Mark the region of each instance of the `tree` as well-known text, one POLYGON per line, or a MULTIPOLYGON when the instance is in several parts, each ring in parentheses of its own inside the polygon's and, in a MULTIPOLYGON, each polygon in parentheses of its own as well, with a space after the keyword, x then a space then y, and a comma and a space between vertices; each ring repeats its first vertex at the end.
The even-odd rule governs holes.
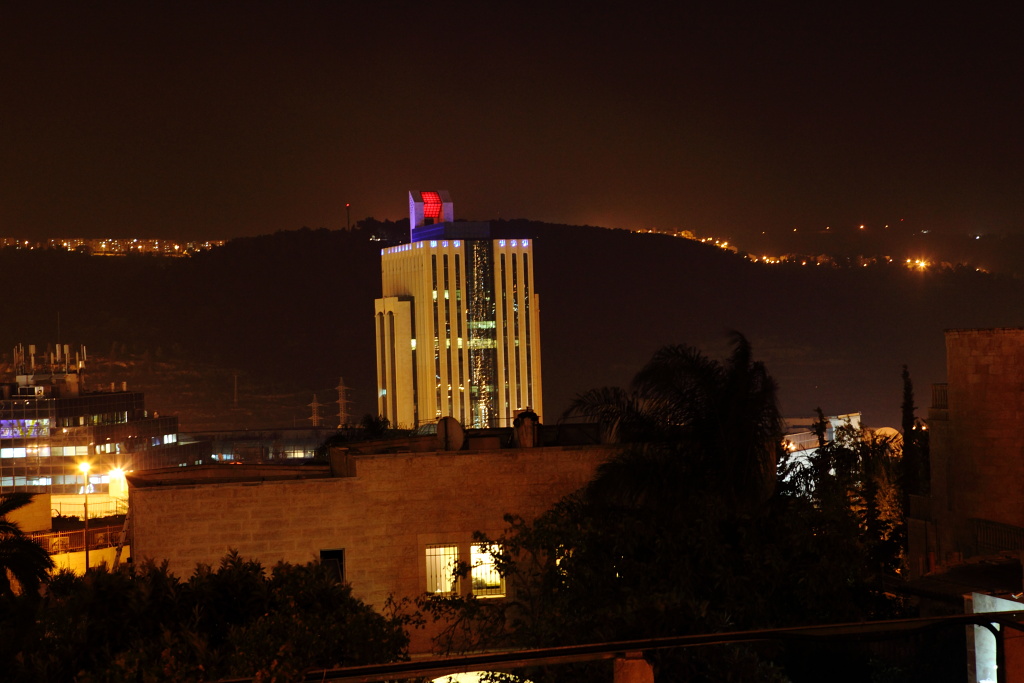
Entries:
MULTIPOLYGON (((437 645, 444 652, 506 647, 538 647, 858 620, 893 615, 892 606, 873 582, 875 573, 859 519, 850 513, 848 500, 841 510, 820 506, 787 480, 777 482, 777 473, 793 471, 784 453, 774 383, 762 363, 754 361, 748 340, 734 333, 732 353, 723 361, 711 360, 689 346, 665 347, 638 373, 630 389, 604 388, 581 394, 569 413, 600 421, 606 439, 623 445, 589 485, 559 502, 535 520, 507 517, 508 527, 498 538, 477 537, 499 549, 496 561, 512 596, 504 601, 424 596, 420 606, 447 625, 437 645)), ((781 680, 780 665, 787 664, 792 652, 781 646, 739 645, 664 651, 651 655, 657 678, 665 680, 781 680)), ((533 681, 608 679, 600 665, 579 665, 574 669, 530 670, 523 674, 533 681)), ((865 661, 843 662, 849 681, 866 678, 865 661)), ((847 452, 824 453, 820 466, 849 457, 847 452)), ((833 480, 825 478, 817 489, 822 495, 833 480)), ((809 654, 793 650, 792 659, 806 660, 809 654)))
POLYGON ((928 443, 928 435, 923 423, 916 417, 915 412, 913 385, 907 366, 902 368, 903 400, 901 407, 901 425, 903 433, 903 464, 901 477, 904 494, 904 506, 909 508, 909 496, 915 494, 927 494, 930 484, 930 473, 928 443))
MULTIPOLYGON (((59 573, 13 647, 0 638, 5 680, 20 681, 55 680, 104 681, 207 681, 230 677, 256 677, 262 680, 301 681, 308 670, 393 661, 405 658, 408 641, 405 629, 412 621, 392 606, 386 614, 379 614, 352 596, 351 589, 318 563, 295 565, 280 563, 268 572, 257 562, 231 552, 214 568, 200 565, 187 581, 181 581, 163 566, 145 562, 109 571, 105 566, 91 569, 87 577, 59 573)), ((0 620, 1 635, 14 634, 8 620, 0 620)))
POLYGON ((382 415, 374 416, 370 414, 365 414, 361 420, 360 425, 362 427, 364 434, 367 438, 380 438, 386 436, 391 426, 388 418, 382 415))
POLYGON ((24 534, 17 523, 8 518, 11 513, 29 504, 35 495, 28 493, 15 492, 0 496, 0 599, 9 599, 17 593, 35 594, 47 579, 54 563, 47 551, 29 537, 24 534))
POLYGON ((751 345, 741 333, 732 332, 732 354, 723 362, 710 359, 694 348, 683 345, 668 346, 658 351, 635 377, 630 391, 614 388, 597 389, 578 396, 567 411, 567 416, 579 415, 600 422, 611 441, 643 446, 626 451, 625 457, 612 460, 599 474, 592 491, 604 490, 632 496, 647 495, 658 489, 658 481, 640 480, 635 490, 629 490, 630 473, 643 472, 645 464, 676 469, 672 482, 683 476, 701 480, 701 486, 725 497, 730 503, 744 506, 764 502, 774 489, 777 462, 782 455, 781 446, 782 423, 776 403, 776 385, 761 362, 753 361, 751 345))
POLYGON ((804 460, 789 468, 786 475, 786 485, 792 494, 812 503, 824 532, 855 539, 865 553, 862 579, 880 587, 884 576, 897 574, 902 568, 904 535, 901 448, 897 438, 891 438, 856 429, 849 424, 836 428, 831 442, 825 439, 827 421, 819 407, 815 430, 819 435, 819 446, 804 460))

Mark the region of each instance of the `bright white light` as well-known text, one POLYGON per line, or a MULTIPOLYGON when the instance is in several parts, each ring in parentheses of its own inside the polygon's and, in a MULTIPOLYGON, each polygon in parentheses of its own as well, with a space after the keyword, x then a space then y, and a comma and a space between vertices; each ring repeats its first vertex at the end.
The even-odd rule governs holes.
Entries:
MULTIPOLYGON (((479 683, 488 672, 469 672, 467 673, 458 673, 440 677, 435 679, 430 683, 479 683)), ((522 679, 505 674, 509 676, 509 680, 518 681, 521 683, 532 683, 527 679, 522 679)))

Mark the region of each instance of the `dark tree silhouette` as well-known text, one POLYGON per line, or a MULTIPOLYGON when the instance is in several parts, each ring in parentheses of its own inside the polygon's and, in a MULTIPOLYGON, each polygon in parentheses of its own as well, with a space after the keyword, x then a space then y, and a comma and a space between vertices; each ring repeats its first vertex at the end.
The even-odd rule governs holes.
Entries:
POLYGON ((901 408, 901 425, 903 433, 903 454, 901 480, 904 496, 904 507, 909 510, 909 495, 928 493, 930 481, 930 471, 928 459, 928 436, 923 423, 916 417, 915 410, 913 385, 908 368, 905 364, 902 369, 903 397, 901 408))
POLYGON ((603 466, 592 488, 595 495, 602 491, 614 496, 651 497, 663 486, 682 480, 699 480, 702 489, 724 497, 732 504, 746 507, 764 502, 774 490, 777 463, 781 456, 782 424, 776 401, 776 385, 761 362, 753 360, 750 342, 741 333, 733 332, 731 356, 721 362, 710 359, 694 348, 680 344, 660 349, 634 379, 630 391, 610 387, 579 394, 566 413, 570 417, 576 415, 599 421, 609 441, 639 445, 603 466), (667 467, 673 475, 665 477, 667 467))
POLYGON ((400 660, 406 657, 410 619, 393 609, 382 615, 352 596, 351 588, 317 562, 301 565, 280 563, 267 572, 260 563, 230 552, 216 568, 200 565, 191 578, 182 582, 162 565, 144 562, 110 571, 103 567, 91 569, 87 578, 64 572, 55 576, 44 600, 37 604, 31 619, 15 622, 12 614, 0 614, 0 652, 3 656, 4 681, 206 681, 240 677, 286 682, 306 680, 308 670, 400 660))
MULTIPOLYGON (((670 346, 656 353, 628 389, 604 388, 580 394, 568 414, 600 421, 606 440, 622 445, 587 487, 563 499, 534 521, 508 516, 508 530, 497 538, 478 536, 480 541, 496 546, 496 564, 508 582, 510 598, 502 601, 425 595, 419 605, 446 625, 436 645, 444 652, 507 647, 538 647, 893 617, 897 607, 878 587, 873 546, 862 542, 864 517, 851 509, 849 495, 851 457, 877 470, 886 462, 868 454, 829 449, 814 466, 840 466, 839 479, 825 471, 820 485, 812 479, 804 488, 776 477, 776 468, 794 472, 784 456, 774 382, 743 336, 734 333, 732 353, 718 362, 687 346, 670 346), (831 494, 821 506, 814 494, 831 494)), ((805 666, 813 656, 801 649, 737 646, 650 653, 659 680, 727 681, 782 680, 781 666, 805 666)), ((868 679, 867 662, 855 654, 827 654, 813 661, 814 675, 845 681, 868 679)), ((522 672, 533 681, 608 680, 598 664, 522 672)), ((884 517, 874 495, 873 528, 884 517)))
POLYGON ((53 560, 45 550, 22 532, 18 524, 7 518, 11 513, 29 504, 34 494, 15 492, 0 496, 0 598, 9 598, 19 592, 33 595, 48 578, 50 570, 54 567, 53 560))

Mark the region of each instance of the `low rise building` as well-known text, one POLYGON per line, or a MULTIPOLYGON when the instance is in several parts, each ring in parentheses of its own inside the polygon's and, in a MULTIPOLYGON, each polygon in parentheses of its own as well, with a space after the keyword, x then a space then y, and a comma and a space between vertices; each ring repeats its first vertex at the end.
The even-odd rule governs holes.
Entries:
MULTIPOLYGON (((331 463, 221 464, 140 472, 130 476, 134 557, 165 561, 178 576, 190 576, 198 563, 215 565, 232 549, 269 567, 279 562, 303 563, 318 559, 332 564, 352 586, 355 595, 379 610, 389 598, 413 598, 426 592, 458 592, 496 599, 505 598, 505 587, 489 561, 490 549, 474 539, 474 531, 496 536, 505 529, 504 515, 511 513, 531 520, 591 480, 597 466, 611 456, 614 447, 597 444, 513 446, 513 430, 486 430, 453 440, 450 434, 428 435, 332 450, 331 463), (451 569, 457 561, 475 565, 469 580, 457 586, 451 582, 451 569)), ((430 651, 430 628, 413 632, 413 652, 430 651)), ((547 435, 538 442, 551 443, 547 435)))

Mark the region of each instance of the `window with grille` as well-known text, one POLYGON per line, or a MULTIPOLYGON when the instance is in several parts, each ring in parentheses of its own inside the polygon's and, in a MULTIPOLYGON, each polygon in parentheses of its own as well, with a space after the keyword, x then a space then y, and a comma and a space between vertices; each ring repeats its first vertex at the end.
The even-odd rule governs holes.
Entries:
POLYGON ((497 568, 494 555, 498 552, 498 546, 491 544, 473 544, 472 549, 471 566, 472 588, 473 595, 480 597, 505 597, 505 585, 504 580, 497 568))
POLYGON ((458 593, 458 578, 455 574, 458 562, 458 547, 454 545, 427 545, 426 550, 426 565, 427 587, 428 592, 443 595, 449 595, 458 593))

